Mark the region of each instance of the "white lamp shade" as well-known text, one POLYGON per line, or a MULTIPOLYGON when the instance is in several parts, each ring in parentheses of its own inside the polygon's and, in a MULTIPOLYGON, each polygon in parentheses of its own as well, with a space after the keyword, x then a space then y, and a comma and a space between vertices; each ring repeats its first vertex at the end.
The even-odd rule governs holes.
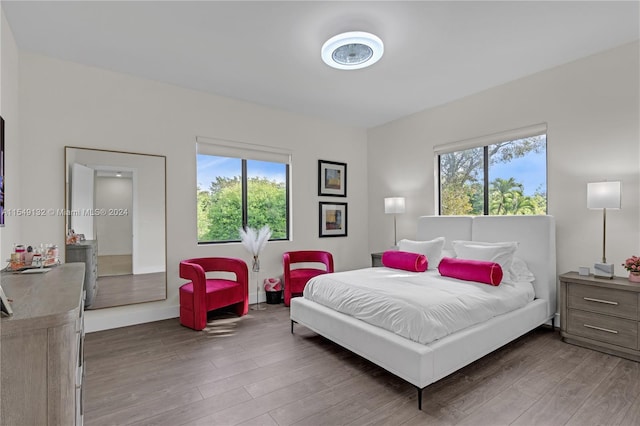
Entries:
POLYGON ((405 212, 405 197, 389 197, 384 199, 385 205, 385 214, 399 214, 405 212))
POLYGON ((621 205, 621 183, 617 181, 615 182, 606 182, 588 183, 587 192, 587 207, 590 209, 620 209, 621 205))

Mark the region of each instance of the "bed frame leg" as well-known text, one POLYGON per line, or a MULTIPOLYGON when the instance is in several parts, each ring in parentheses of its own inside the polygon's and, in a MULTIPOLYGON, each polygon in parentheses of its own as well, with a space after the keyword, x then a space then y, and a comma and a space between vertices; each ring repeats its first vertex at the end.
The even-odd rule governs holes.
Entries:
POLYGON ((551 319, 552 331, 555 331, 555 314, 551 319))
POLYGON ((422 410, 422 396, 423 388, 416 387, 418 394, 417 401, 418 399, 418 409, 421 410, 422 410))
POLYGON ((294 332, 294 325, 295 321, 293 320, 291 320, 291 334, 295 333, 294 332))

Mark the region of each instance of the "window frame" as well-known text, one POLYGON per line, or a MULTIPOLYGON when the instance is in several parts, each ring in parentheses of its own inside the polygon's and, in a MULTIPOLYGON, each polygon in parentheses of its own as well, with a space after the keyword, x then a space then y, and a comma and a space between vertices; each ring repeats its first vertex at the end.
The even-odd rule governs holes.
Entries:
POLYGON ((489 146, 497 143, 514 141, 531 137, 545 135, 545 180, 547 189, 546 194, 546 209, 545 214, 548 214, 549 209, 548 200, 548 130, 546 122, 535 125, 465 140, 434 146, 434 168, 435 204, 436 202, 435 214, 442 216, 442 183, 441 156, 446 154, 483 147, 483 215, 489 216, 490 201, 489 162, 489 146))
MULTIPOLYGON (((247 161, 255 161, 270 162, 285 165, 285 224, 286 233, 283 238, 270 238, 269 241, 291 241, 291 235, 291 178, 290 174, 291 166, 291 154, 287 151, 275 148, 232 141, 214 140, 208 138, 196 137, 196 192, 198 187, 198 178, 197 155, 206 155, 227 158, 241 159, 241 221, 241 225, 245 230, 248 225, 248 172, 247 161)), ((242 242, 239 235, 237 239, 210 241, 197 241, 197 245, 210 245, 242 242)), ((196 198, 196 208, 198 203, 196 198)))

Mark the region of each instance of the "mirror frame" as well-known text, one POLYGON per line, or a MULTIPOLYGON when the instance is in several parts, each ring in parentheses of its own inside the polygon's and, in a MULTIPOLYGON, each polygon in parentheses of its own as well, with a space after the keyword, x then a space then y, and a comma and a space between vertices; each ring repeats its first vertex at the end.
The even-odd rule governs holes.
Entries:
MULTIPOLYGON (((118 154, 137 155, 162 159, 163 164, 164 186, 164 216, 164 263, 165 267, 164 294, 164 298, 130 303, 124 303, 116 305, 100 307, 94 309, 106 309, 114 307, 134 305, 137 304, 155 302, 167 300, 168 296, 167 258, 167 188, 167 179, 166 156, 164 155, 143 153, 130 151, 111 150, 107 149, 72 146, 65 146, 64 159, 64 202, 65 211, 71 211, 69 188, 69 156, 68 154, 70 149, 87 151, 102 152, 112 154, 118 154)), ((70 224, 70 215, 65 213, 63 240, 65 243, 65 263, 67 258, 66 247, 67 234, 70 224)), ((99 278, 96 275, 96 280, 99 278)))

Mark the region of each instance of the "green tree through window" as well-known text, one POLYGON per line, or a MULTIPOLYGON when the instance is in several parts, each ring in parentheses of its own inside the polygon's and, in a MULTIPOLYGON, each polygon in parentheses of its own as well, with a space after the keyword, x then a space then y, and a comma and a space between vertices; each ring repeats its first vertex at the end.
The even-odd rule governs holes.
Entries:
POLYGON ((440 201, 440 215, 531 215, 546 214, 547 208, 546 185, 546 134, 540 135, 483 146, 439 155, 440 201))
POLYGON ((238 229, 247 225, 258 229, 267 224, 272 230, 271 240, 288 239, 289 220, 288 207, 288 164, 198 154, 197 160, 198 172, 197 203, 197 230, 199 243, 240 241, 238 229))

